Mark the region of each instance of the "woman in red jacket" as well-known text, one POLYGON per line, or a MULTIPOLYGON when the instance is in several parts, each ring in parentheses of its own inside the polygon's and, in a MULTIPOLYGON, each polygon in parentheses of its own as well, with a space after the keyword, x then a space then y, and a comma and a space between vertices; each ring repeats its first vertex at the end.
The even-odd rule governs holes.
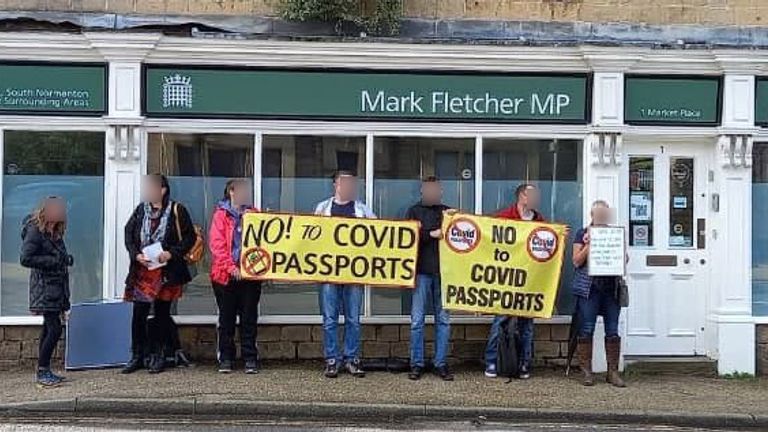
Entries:
POLYGON ((240 319, 240 334, 241 354, 245 364, 245 372, 251 375, 259 372, 258 350, 256 345, 258 310, 261 293, 261 282, 242 279, 240 273, 240 257, 242 226, 242 218, 244 214, 255 210, 247 204, 251 201, 251 189, 247 180, 235 179, 227 181, 223 200, 219 202, 213 215, 209 235, 209 246, 211 253, 211 268, 210 275, 219 311, 217 355, 220 373, 232 373, 236 352, 234 340, 236 321, 238 314, 240 319))

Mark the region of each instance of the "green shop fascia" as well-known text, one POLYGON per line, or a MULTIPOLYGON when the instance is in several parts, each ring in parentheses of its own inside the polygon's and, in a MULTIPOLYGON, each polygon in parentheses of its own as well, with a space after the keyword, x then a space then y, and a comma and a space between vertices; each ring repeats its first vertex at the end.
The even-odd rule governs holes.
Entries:
POLYGON ((104 63, 94 64, 79 63, 75 64, 32 62, 0 62, 0 112, 8 114, 87 116, 100 116, 106 113, 107 99, 107 67, 104 63))
POLYGON ((146 65, 144 71, 144 113, 149 117, 168 117, 284 119, 373 120, 432 121, 438 122, 541 123, 587 124, 589 120, 590 104, 590 77, 586 74, 490 74, 447 72, 416 73, 400 71, 316 69, 242 69, 207 67, 173 67, 146 65))

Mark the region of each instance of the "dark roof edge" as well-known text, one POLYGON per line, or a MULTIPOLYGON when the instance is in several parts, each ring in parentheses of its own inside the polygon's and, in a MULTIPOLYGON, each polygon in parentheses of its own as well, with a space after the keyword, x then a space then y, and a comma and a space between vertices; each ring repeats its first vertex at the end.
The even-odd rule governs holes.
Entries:
POLYGON ((726 47, 750 49, 768 48, 768 27, 742 26, 654 25, 629 23, 555 22, 456 19, 452 20, 406 18, 402 20, 400 36, 391 38, 364 37, 354 25, 341 26, 344 37, 338 34, 333 24, 312 22, 294 23, 274 17, 211 15, 159 15, 26 11, 0 11, 0 19, 6 30, 20 31, 40 28, 25 23, 44 23, 55 29, 72 30, 72 26, 84 30, 151 30, 205 37, 268 38, 356 42, 361 41, 384 41, 392 43, 436 43, 532 45, 619 45, 692 48, 726 47))

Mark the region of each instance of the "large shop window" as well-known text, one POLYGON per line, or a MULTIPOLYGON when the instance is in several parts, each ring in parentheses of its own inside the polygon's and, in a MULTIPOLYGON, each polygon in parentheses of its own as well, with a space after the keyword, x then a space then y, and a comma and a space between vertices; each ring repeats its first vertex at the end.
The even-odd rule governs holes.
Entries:
MULTIPOLYGON (((161 173, 168 176, 171 189, 171 198, 181 203, 188 209, 195 224, 200 225, 207 234, 212 214, 218 201, 222 199, 226 182, 231 178, 244 178, 252 182, 254 161, 254 135, 214 134, 159 134, 149 134, 147 168, 147 173, 161 173)), ((209 276, 210 259, 207 253, 202 260, 196 264, 192 272, 193 280, 185 289, 184 295, 177 305, 177 313, 188 315, 213 315, 217 313, 209 276)))
MULTIPOLYGON (((381 218, 403 219, 409 207, 419 201, 421 179, 427 176, 437 176, 441 181, 444 192, 444 201, 447 205, 468 212, 474 212, 474 138, 463 139, 443 138, 395 137, 391 138, 376 138, 374 156, 374 195, 373 210, 381 218)), ((375 288, 372 292, 371 308, 374 315, 410 315, 411 293, 407 290, 382 288, 375 288)))
MULTIPOLYGON (((537 140, 485 139, 483 146, 483 214, 492 214, 510 205, 515 199, 514 194, 515 189, 520 183, 527 182, 536 184, 541 191, 541 201, 540 210, 547 220, 567 224, 571 227, 572 235, 583 223, 583 211, 581 169, 581 141, 573 140, 537 140)), ((572 240, 568 238, 556 314, 570 314, 573 307, 571 288, 573 276, 573 267, 569 265, 571 253, 572 240)))
POLYGON ((28 283, 29 271, 19 265, 19 253, 21 245, 20 231, 23 219, 30 214, 41 200, 49 196, 59 196, 67 201, 69 220, 65 239, 71 253, 74 257, 75 266, 71 269, 72 302, 94 301, 102 298, 104 172, 104 134, 100 132, 50 132, 6 131, 4 135, 3 197, 2 206, 2 256, 0 294, 0 316, 28 315, 28 283))
MULTIPOLYGON (((265 135, 263 139, 262 164, 262 208, 271 211, 312 214, 317 203, 333 195, 332 174, 337 170, 350 170, 357 173, 359 180, 358 198, 364 201, 365 181, 365 137, 311 136, 291 136, 265 135)), ((261 304, 262 315, 318 315, 318 293, 316 284, 289 284, 277 283, 269 283, 263 292, 261 304)))
POLYGON ((768 316, 768 226, 762 222, 768 212, 768 142, 754 143, 753 152, 752 213, 752 278, 753 300, 753 316, 768 316))

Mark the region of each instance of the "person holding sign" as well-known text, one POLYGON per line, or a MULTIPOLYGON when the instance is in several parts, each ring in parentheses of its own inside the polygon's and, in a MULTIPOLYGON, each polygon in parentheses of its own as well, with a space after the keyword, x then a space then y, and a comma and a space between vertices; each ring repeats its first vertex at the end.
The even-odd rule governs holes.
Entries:
POLYGON ((213 215, 209 232, 209 247, 211 254, 211 268, 210 275, 219 313, 217 330, 218 334, 217 356, 220 373, 232 373, 236 352, 234 340, 236 323, 239 315, 240 321, 240 335, 241 355, 244 361, 246 374, 254 374, 259 372, 258 353, 256 341, 257 333, 258 310, 261 293, 261 282, 257 280, 249 280, 241 278, 240 263, 243 216, 246 212, 256 211, 247 203, 251 202, 252 194, 248 181, 241 179, 233 179, 226 183, 223 200, 219 202, 213 215))
POLYGON ((590 229, 607 225, 612 217, 608 204, 604 201, 598 200, 593 203, 591 211, 592 220, 589 226, 578 230, 575 235, 573 250, 573 263, 575 268, 573 292, 576 297, 576 307, 580 325, 577 336, 577 357, 584 375, 583 380, 584 385, 591 386, 595 384, 592 372, 592 358, 593 338, 598 314, 603 316, 605 328, 605 341, 606 359, 608 368, 607 381, 617 387, 625 387, 625 383, 620 376, 618 370, 621 342, 618 330, 618 324, 621 308, 618 298, 618 286, 621 276, 591 276, 588 266, 591 249, 590 229))
POLYGON ((435 353, 433 362, 436 374, 445 381, 452 381, 455 377, 448 367, 446 359, 448 353, 450 334, 450 315, 448 310, 442 309, 438 241, 443 237, 441 229, 443 213, 450 208, 442 203, 442 189, 438 179, 433 176, 423 179, 421 188, 422 200, 408 209, 406 219, 419 221, 421 226, 420 231, 419 253, 417 263, 417 278, 416 287, 412 295, 411 318, 410 353, 411 370, 408 376, 410 380, 420 380, 424 369, 424 327, 428 298, 433 306, 435 321, 435 353))
MULTIPOLYGON (((323 345, 326 362, 324 374, 327 378, 337 378, 342 361, 347 371, 355 377, 364 377, 365 373, 360 362, 360 338, 361 334, 360 315, 362 307, 363 293, 363 286, 357 285, 322 284, 319 299, 323 323, 323 345), (339 356, 338 335, 339 306, 343 307, 345 322, 343 356, 339 356)), ((315 211, 315 215, 355 218, 375 218, 373 212, 363 203, 356 199, 358 184, 356 174, 350 171, 339 170, 333 175, 334 196, 319 203, 315 211)))
POLYGON ((142 193, 144 201, 137 206, 125 226, 125 245, 131 260, 125 288, 124 299, 133 303, 132 332, 132 357, 122 372, 126 374, 132 373, 147 366, 150 373, 163 372, 165 365, 163 350, 164 344, 173 339, 174 324, 170 313, 172 302, 181 298, 183 285, 192 279, 184 257, 193 247, 196 241, 196 233, 190 216, 186 208, 170 199, 171 190, 167 178, 160 174, 145 176, 142 185, 142 193), (147 321, 151 308, 154 308, 154 321, 156 325, 150 333, 147 321))
MULTIPOLYGON (((538 188, 532 184, 525 183, 518 186, 515 191, 515 202, 509 207, 499 212, 496 216, 500 218, 530 221, 545 222, 544 218, 537 210, 540 199, 538 188)), ((532 318, 521 317, 517 319, 517 331, 520 337, 518 375, 519 379, 529 379, 531 375, 531 367, 533 352, 533 341, 534 323, 532 318)), ((497 375, 498 344, 502 327, 510 317, 498 314, 494 319, 489 334, 485 355, 485 376, 494 379, 497 375)))

